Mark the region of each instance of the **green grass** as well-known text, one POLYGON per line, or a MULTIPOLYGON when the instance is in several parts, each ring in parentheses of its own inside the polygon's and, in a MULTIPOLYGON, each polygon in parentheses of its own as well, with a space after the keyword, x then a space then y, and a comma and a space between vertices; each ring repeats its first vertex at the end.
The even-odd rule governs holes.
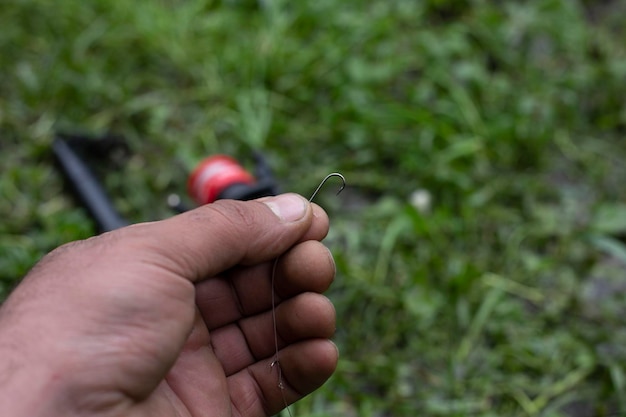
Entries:
POLYGON ((527 1, 446 0, 300 1, 204 0, 133 2, 117 0, 70 1, 14 0, 0 3, 0 288, 3 296, 45 252, 64 242, 92 235, 94 226, 64 190, 62 179, 53 167, 50 146, 54 131, 113 132, 126 136, 133 154, 105 180, 123 214, 134 221, 167 217, 166 194, 183 190, 188 171, 204 156, 227 152, 246 162, 255 148, 266 153, 284 188, 308 195, 328 171, 341 171, 350 186, 338 199, 324 194, 318 201, 329 210, 334 225, 328 241, 337 257, 338 277, 330 293, 339 313, 337 341, 342 353, 338 372, 322 390, 292 408, 296 416, 626 416, 626 150, 622 136, 626 129, 626 37, 622 18, 626 5, 620 1, 531 0, 527 1), (411 205, 410 194, 425 189, 432 195, 432 207, 426 213, 411 205))

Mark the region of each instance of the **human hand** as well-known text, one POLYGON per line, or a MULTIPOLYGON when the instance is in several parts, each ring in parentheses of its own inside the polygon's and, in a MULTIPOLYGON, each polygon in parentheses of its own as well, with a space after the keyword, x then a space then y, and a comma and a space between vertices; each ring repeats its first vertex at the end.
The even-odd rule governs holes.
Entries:
POLYGON ((334 371, 339 353, 328 339, 334 333, 335 315, 331 302, 319 294, 328 288, 334 276, 334 263, 328 250, 319 242, 328 232, 328 219, 322 209, 294 193, 250 202, 219 201, 164 221, 134 225, 93 238, 65 245, 48 254, 26 277, 0 309, 0 407, 4 415, 33 417, 38 416, 268 416, 284 408, 283 395, 290 404, 319 387, 334 371), (273 262, 279 256, 274 284, 277 299, 276 316, 284 390, 279 389, 276 369, 270 367, 275 352, 271 307, 271 279, 273 262))

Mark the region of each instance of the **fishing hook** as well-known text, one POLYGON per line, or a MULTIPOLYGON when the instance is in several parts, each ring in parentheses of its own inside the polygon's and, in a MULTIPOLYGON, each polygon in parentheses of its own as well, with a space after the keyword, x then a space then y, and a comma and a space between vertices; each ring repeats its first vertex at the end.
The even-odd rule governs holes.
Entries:
POLYGON ((320 183, 309 199, 309 202, 312 202, 315 197, 320 190, 329 179, 333 177, 337 177, 341 179, 342 183, 341 188, 337 191, 336 195, 338 195, 343 191, 346 186, 346 181, 343 175, 339 173, 335 172, 327 175, 320 183))

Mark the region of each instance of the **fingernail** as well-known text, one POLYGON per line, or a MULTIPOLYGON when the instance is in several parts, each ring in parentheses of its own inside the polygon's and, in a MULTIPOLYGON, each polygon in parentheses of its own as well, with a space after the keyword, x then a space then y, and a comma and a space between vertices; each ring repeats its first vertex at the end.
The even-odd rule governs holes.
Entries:
POLYGON ((291 222, 299 220, 305 215, 307 206, 306 200, 302 197, 296 194, 285 194, 265 199, 261 201, 268 206, 281 220, 291 222))

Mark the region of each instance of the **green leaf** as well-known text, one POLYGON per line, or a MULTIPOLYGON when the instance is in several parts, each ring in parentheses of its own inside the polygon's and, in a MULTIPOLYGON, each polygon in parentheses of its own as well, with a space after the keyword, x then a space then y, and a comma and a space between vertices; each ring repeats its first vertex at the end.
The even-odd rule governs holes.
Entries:
POLYGON ((626 233, 626 204, 622 203, 607 203, 600 205, 594 214, 591 224, 591 229, 597 232, 614 235, 615 234, 621 234, 626 233))

